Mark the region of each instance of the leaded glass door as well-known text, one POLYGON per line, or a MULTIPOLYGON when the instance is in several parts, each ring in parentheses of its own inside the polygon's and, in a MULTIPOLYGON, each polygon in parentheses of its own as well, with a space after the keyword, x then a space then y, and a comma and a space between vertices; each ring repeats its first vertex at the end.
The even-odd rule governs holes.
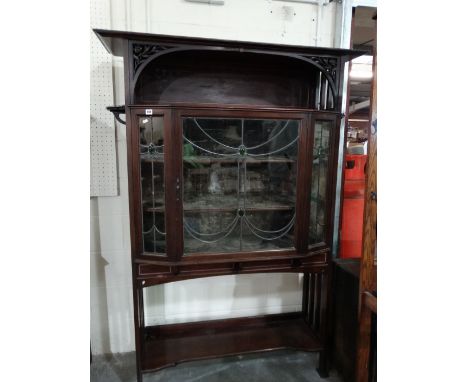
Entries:
POLYGON ((306 120, 302 114, 253 113, 248 117, 239 112, 204 112, 194 111, 181 113, 178 119, 181 132, 183 164, 182 162, 183 193, 182 197, 184 254, 234 253, 296 249, 296 240, 298 160, 301 146, 306 140, 306 120))
POLYGON ((332 233, 330 229, 333 217, 334 192, 333 187, 336 168, 337 151, 335 148, 335 131, 337 124, 337 117, 333 115, 316 114, 313 119, 309 140, 312 148, 311 157, 312 165, 311 170, 309 224, 308 234, 309 242, 309 248, 325 245, 330 246, 332 238, 332 233))
POLYGON ((177 223, 174 218, 173 207, 173 171, 170 167, 172 152, 171 125, 170 110, 148 108, 144 109, 134 108, 131 114, 133 127, 131 131, 132 153, 132 164, 128 170, 129 175, 135 180, 129 194, 133 199, 139 201, 139 208, 135 209, 132 223, 134 246, 137 250, 137 255, 165 258, 170 257, 174 253, 172 249, 168 231, 177 223))

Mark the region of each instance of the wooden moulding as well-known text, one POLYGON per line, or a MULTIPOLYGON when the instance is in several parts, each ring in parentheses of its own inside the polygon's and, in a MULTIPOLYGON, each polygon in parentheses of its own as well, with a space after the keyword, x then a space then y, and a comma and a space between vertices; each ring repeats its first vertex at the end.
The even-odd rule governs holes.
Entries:
POLYGON ((233 258, 222 262, 206 263, 186 262, 163 263, 159 262, 155 264, 141 263, 137 261, 138 271, 137 279, 141 287, 146 287, 171 282, 195 278, 236 274, 267 273, 287 272, 302 273, 314 273, 323 272, 327 266, 327 253, 320 253, 312 256, 297 255, 280 258, 267 258, 263 260, 251 261, 241 258, 237 259, 233 258))
POLYGON ((173 266, 184 266, 206 264, 214 264, 238 262, 253 263, 261 261, 273 261, 298 258, 308 262, 320 263, 328 261, 329 248, 323 245, 319 245, 316 249, 306 254, 297 253, 294 249, 275 250, 252 252, 244 252, 196 254, 188 255, 183 256, 181 260, 177 261, 171 261, 164 255, 141 255, 135 259, 135 263, 141 264, 156 265, 168 267, 173 266))
POLYGON ((311 328, 307 325, 300 312, 251 317, 217 320, 189 323, 146 327, 142 358, 142 372, 152 372, 170 366, 174 366, 181 362, 264 351, 269 351, 281 349, 294 349, 306 351, 320 351, 323 347, 311 328))

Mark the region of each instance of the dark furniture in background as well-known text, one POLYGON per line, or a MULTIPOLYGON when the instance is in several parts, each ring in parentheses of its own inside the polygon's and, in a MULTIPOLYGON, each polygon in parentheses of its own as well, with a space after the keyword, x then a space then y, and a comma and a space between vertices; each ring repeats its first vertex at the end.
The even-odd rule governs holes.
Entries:
POLYGON ((143 374, 183 361, 274 349, 289 348, 320 352, 319 373, 325 377, 328 372, 328 303, 331 292, 331 251, 341 108, 342 73, 345 62, 363 53, 356 51, 181 37, 101 30, 94 30, 109 52, 124 59, 125 83, 125 108, 110 108, 114 115, 126 115, 135 323, 138 381, 143 374), (265 272, 292 272, 304 274, 303 312, 146 327, 144 319, 143 287, 201 277, 265 272))
POLYGON ((333 333, 332 348, 332 364, 342 377, 344 382, 355 382, 358 321, 359 274, 360 272, 360 259, 335 259, 333 262, 333 297, 332 304, 333 316, 331 325, 333 333))

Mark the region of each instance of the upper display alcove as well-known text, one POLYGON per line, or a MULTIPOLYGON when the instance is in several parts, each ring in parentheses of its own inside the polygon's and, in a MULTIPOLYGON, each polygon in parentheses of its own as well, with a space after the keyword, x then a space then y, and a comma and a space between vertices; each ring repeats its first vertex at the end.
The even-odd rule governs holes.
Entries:
MULTIPOLYGON (((254 53, 245 53, 211 50, 184 50, 158 56, 137 70, 134 86, 134 101, 138 104, 149 104, 182 103, 256 105, 278 107, 305 108, 314 108, 316 84, 321 78, 320 71, 303 61, 285 56, 254 53)), ((327 108, 333 108, 333 101, 332 91, 327 80, 328 91, 323 96, 328 98, 327 108)))
POLYGON ((341 75, 344 63, 355 56, 359 56, 361 52, 348 50, 258 43, 208 39, 101 30, 94 30, 109 51, 115 55, 124 56, 127 78, 126 105, 160 105, 177 104, 258 106, 263 107, 339 111, 340 99, 341 75))

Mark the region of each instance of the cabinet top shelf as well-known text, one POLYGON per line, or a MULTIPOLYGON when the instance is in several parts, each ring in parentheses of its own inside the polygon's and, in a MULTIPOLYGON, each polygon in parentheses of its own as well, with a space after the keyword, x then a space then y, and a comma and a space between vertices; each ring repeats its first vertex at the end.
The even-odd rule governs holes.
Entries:
POLYGON ((125 41, 136 41, 185 46, 209 46, 228 49, 246 49, 281 52, 292 54, 313 54, 327 56, 341 57, 348 61, 366 53, 365 51, 319 47, 312 47, 304 45, 294 45, 276 44, 256 42, 205 38, 156 34, 100 29, 92 29, 110 54, 117 56, 122 56, 127 53, 125 49, 125 41))

